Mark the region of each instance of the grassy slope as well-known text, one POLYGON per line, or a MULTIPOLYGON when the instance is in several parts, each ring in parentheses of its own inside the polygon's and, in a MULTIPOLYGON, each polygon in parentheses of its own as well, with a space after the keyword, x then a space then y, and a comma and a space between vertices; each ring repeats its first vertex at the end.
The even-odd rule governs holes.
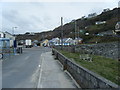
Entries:
POLYGON ((80 65, 92 71, 97 73, 102 76, 110 80, 115 83, 120 85, 120 80, 118 83, 118 64, 120 68, 120 64, 117 63, 120 63, 116 60, 111 59, 99 56, 94 55, 92 56, 93 60, 93 62, 83 61, 85 60, 80 60, 79 56, 81 55, 78 53, 71 53, 64 51, 59 51, 62 53, 69 58, 70 58, 80 65))

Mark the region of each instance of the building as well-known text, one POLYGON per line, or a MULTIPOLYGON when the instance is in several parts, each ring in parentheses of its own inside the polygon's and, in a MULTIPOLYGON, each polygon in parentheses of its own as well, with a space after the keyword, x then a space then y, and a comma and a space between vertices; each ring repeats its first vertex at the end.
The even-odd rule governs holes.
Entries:
POLYGON ((87 15, 89 16, 86 18, 92 18, 98 15, 96 13, 92 13, 87 15))
POLYGON ((98 21, 94 23, 97 25, 102 24, 104 24, 106 23, 106 21, 98 21))
POLYGON ((71 38, 64 38, 63 41, 63 45, 74 45, 73 39, 71 38))
POLYGON ((73 41, 75 41, 75 44, 81 44, 83 40, 82 38, 77 38, 73 41))
POLYGON ((0 38, 5 38, 5 34, 4 33, 0 31, 0 38))
POLYGON ((120 22, 117 22, 115 26, 115 30, 113 30, 114 35, 115 34, 119 34, 120 36, 120 22))
POLYGON ((40 46, 49 46, 49 41, 50 40, 46 39, 42 41, 41 42, 40 46))
POLYGON ((53 45, 60 45, 61 41, 58 37, 56 38, 51 39, 53 40, 49 40, 49 44, 50 46, 53 45))
POLYGON ((15 36, 14 36, 8 32, 4 32, 5 37, 4 35, 5 38, 9 38, 10 40, 10 47, 13 47, 15 38, 15 36))
POLYGON ((103 8, 103 12, 106 12, 111 10, 108 8, 104 9, 103 8))

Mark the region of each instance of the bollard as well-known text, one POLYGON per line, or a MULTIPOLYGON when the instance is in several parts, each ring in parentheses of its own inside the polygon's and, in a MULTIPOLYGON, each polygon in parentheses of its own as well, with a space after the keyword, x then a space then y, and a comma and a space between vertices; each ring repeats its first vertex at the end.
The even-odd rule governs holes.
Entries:
POLYGON ((58 58, 58 53, 56 53, 55 58, 56 61, 58 58))
POLYGON ((22 52, 22 47, 18 47, 17 49, 17 53, 22 54, 23 50, 22 52))
POLYGON ((67 70, 67 60, 64 61, 63 70, 67 70))
POLYGON ((20 52, 22 55, 23 52, 22 47, 20 47, 20 52))
POLYGON ((52 48, 52 55, 54 55, 54 50, 52 48))

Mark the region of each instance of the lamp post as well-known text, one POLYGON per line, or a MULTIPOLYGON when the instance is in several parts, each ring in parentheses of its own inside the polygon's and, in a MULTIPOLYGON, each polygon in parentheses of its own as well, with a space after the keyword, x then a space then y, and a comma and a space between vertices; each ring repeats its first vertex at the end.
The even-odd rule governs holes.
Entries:
POLYGON ((12 33, 14 36, 14 32, 17 27, 12 27, 12 33))
MULTIPOLYGON (((13 45, 14 55, 16 55, 16 52, 17 44, 16 40, 13 40, 13 45)), ((12 33, 14 37, 14 30, 18 27, 12 27, 13 32, 12 33)))

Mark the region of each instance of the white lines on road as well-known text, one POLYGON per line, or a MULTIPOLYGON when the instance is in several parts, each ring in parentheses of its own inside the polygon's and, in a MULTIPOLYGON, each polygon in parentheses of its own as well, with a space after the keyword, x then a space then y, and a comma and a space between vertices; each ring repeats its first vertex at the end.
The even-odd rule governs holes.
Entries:
POLYGON ((25 56, 25 60, 26 60, 31 56, 27 56, 26 58, 25 56))
POLYGON ((37 88, 42 88, 41 80, 42 78, 42 64, 42 60, 44 60, 44 58, 41 54, 41 64, 40 62, 41 65, 38 65, 38 66, 40 69, 40 73, 38 83, 37 88))

